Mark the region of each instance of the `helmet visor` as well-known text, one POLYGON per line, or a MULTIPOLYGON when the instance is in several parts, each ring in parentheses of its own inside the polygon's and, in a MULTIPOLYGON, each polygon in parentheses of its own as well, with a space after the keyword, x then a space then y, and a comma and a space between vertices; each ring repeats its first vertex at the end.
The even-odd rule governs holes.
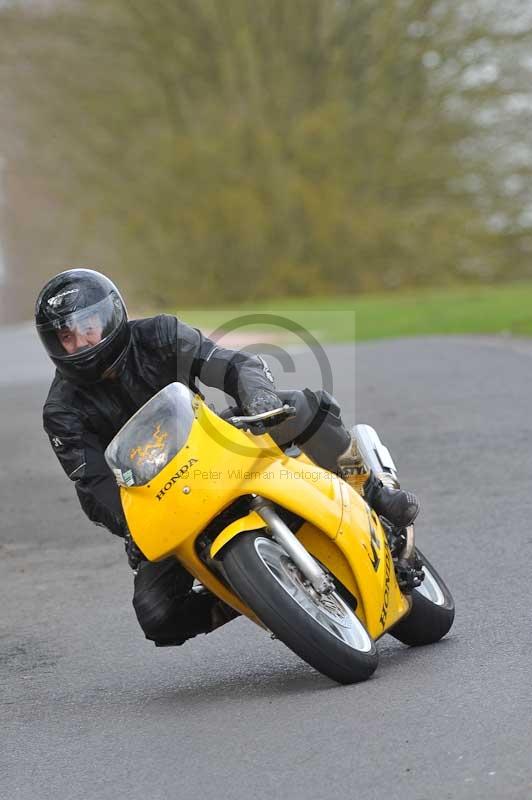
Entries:
POLYGON ((66 360, 75 360, 79 354, 98 349, 99 350, 124 320, 124 308, 118 297, 112 294, 102 300, 94 304, 72 312, 55 315, 51 309, 49 322, 37 325, 37 331, 48 353, 52 358, 66 360))

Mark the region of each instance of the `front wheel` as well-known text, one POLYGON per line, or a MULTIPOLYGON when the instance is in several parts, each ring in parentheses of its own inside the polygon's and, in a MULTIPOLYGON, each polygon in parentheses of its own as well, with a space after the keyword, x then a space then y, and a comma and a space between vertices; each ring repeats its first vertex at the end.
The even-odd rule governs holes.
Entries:
POLYGON ((368 679, 377 667, 378 655, 373 641, 347 601, 336 590, 321 596, 311 587, 280 545, 259 530, 241 534, 227 545, 223 555, 223 564, 228 578, 235 591, 269 629, 294 652, 321 673, 343 685, 368 679))
POLYGON ((437 642, 447 634, 453 624, 455 613, 454 602, 450 592, 445 583, 435 569, 421 552, 416 548, 416 553, 422 563, 425 577, 420 586, 412 591, 412 608, 407 617, 399 621, 389 632, 394 637, 405 644, 412 646, 426 645, 437 642))

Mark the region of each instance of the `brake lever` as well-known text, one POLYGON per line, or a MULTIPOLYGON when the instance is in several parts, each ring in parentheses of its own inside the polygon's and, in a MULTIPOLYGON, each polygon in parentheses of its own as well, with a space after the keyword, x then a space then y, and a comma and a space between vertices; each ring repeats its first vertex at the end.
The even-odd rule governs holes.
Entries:
POLYGON ((266 432, 268 428, 286 419, 293 418, 296 414, 296 408, 292 406, 284 405, 282 407, 256 415, 246 416, 235 416, 226 420, 235 427, 244 430, 248 429, 259 434, 266 432), (271 421, 272 425, 264 424, 271 421))

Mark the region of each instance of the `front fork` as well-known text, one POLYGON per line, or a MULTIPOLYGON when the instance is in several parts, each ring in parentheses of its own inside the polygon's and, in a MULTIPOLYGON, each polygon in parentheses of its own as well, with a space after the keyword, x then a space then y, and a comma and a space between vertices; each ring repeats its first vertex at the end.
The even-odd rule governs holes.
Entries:
POLYGON ((319 595, 330 593, 334 588, 334 583, 330 577, 315 560, 279 516, 271 502, 261 497, 256 495, 251 502, 251 508, 263 519, 270 531, 274 540, 283 547, 294 563, 319 595))

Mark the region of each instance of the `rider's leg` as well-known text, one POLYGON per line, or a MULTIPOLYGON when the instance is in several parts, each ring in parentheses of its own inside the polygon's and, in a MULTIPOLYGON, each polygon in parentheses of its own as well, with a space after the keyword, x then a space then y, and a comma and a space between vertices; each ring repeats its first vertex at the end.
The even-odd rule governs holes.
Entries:
POLYGON ((283 403, 295 406, 297 415, 272 429, 271 435, 278 444, 285 445, 293 440, 317 464, 329 470, 337 473, 358 491, 378 514, 384 516, 393 524, 400 527, 405 527, 413 522, 419 510, 419 503, 412 493, 386 488, 364 465, 360 455, 354 434, 346 429, 342 422, 339 405, 330 394, 322 390, 316 392, 306 389, 302 391, 276 391, 283 403))
POLYGON ((361 494, 378 515, 386 517, 390 522, 398 527, 406 527, 413 523, 419 512, 419 502, 413 493, 387 487, 367 468, 361 456, 356 437, 356 430, 351 430, 350 435, 350 442, 345 451, 338 456, 337 462, 340 475, 361 494))
POLYGON ((351 440, 350 435, 342 423, 339 406, 331 395, 324 391, 314 392, 308 389, 302 390, 276 390, 276 393, 284 403, 295 407, 296 415, 272 428, 270 433, 275 442, 283 446, 293 442, 299 447, 318 465, 332 472, 337 472, 337 458, 348 446, 351 440))
POLYGON ((207 633, 238 615, 230 607, 208 592, 192 592, 193 577, 172 557, 159 562, 142 561, 135 577, 133 604, 139 623, 147 639, 154 641, 157 646, 179 645, 200 633, 207 633))

